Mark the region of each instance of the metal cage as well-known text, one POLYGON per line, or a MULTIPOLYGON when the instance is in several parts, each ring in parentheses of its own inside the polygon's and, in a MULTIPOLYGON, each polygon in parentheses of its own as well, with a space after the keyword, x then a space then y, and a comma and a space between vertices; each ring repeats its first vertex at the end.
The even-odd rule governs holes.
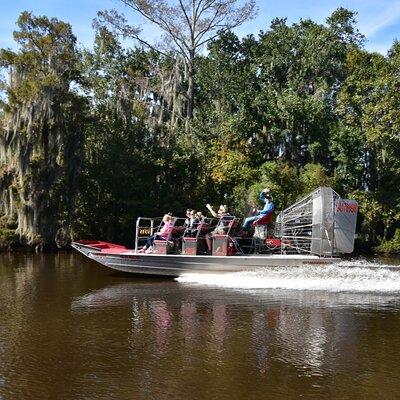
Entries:
POLYGON ((297 253, 315 254, 321 256, 329 256, 340 253, 349 253, 353 251, 354 243, 354 238, 357 210, 357 203, 353 200, 348 200, 342 199, 331 187, 319 187, 318 189, 281 212, 276 219, 275 232, 275 236, 281 239, 281 252, 286 254, 297 253))

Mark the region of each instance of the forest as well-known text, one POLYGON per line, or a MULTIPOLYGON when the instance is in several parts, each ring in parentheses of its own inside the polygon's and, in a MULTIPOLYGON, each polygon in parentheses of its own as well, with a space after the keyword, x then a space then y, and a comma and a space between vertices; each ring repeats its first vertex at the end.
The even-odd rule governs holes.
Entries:
POLYGON ((366 51, 364 35, 357 29, 356 12, 342 8, 336 10, 322 24, 306 19, 290 24, 284 19, 275 19, 257 34, 240 37, 234 33, 236 28, 255 14, 253 0, 238 8, 234 1, 199 0, 175 4, 152 0, 124 0, 132 10, 164 32, 162 44, 149 43, 136 27, 129 25, 129 18, 114 11, 100 11, 94 24, 95 38, 92 48, 79 47, 69 22, 25 12, 20 15, 14 35, 15 49, 0 49, 0 216, 0 243, 3 249, 23 244, 41 249, 66 246, 73 239, 90 238, 132 244, 135 219, 139 216, 158 216, 168 212, 182 217, 187 207, 205 212, 205 204, 228 204, 235 215, 244 218, 257 201, 259 189, 271 188, 277 211, 321 185, 331 185, 341 196, 359 201, 357 249, 400 254, 400 43, 395 40, 387 55, 366 51))

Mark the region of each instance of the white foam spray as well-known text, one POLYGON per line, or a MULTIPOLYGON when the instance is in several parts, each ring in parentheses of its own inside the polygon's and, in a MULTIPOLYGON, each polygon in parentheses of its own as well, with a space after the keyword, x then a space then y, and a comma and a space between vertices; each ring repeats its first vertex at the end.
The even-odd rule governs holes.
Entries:
POLYGON ((339 264, 326 266, 308 265, 297 267, 279 267, 267 268, 257 271, 245 271, 236 273, 214 274, 199 274, 191 273, 183 275, 177 279, 180 283, 193 284, 235 289, 273 289, 306 290, 335 292, 384 293, 400 293, 400 266, 393 266, 372 262, 356 260, 357 261, 344 261, 339 264))

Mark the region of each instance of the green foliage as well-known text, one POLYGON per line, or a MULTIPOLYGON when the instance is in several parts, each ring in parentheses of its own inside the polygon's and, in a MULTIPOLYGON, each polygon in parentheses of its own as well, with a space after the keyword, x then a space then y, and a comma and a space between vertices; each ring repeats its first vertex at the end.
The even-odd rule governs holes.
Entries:
POLYGON ((280 162, 276 163, 271 161, 266 163, 261 166, 260 171, 261 175, 259 181, 252 187, 253 193, 253 197, 258 197, 260 191, 264 188, 269 187, 274 198, 274 203, 279 209, 283 209, 294 202, 300 193, 300 184, 297 170, 295 166, 286 162, 280 162))
POLYGON ((16 234, 14 229, 2 228, 0 228, 0 250, 8 250, 14 245, 18 243, 18 237, 16 234))
POLYGON ((72 33, 70 25, 54 18, 50 19, 44 16, 36 17, 28 12, 23 12, 18 19, 17 23, 19 30, 14 32, 14 38, 22 50, 18 54, 8 49, 0 49, 0 66, 16 68, 15 70, 24 74, 24 79, 20 80, 19 84, 8 91, 9 99, 14 99, 18 105, 27 100, 33 100, 45 90, 65 90, 65 78, 73 79, 77 77, 76 65, 77 57, 75 48, 76 38, 72 33))
POLYGON ((311 192, 320 186, 326 186, 335 187, 335 178, 327 175, 325 170, 323 166, 319 164, 306 164, 300 171, 299 179, 301 187, 301 193, 304 195, 311 192))
POLYGON ((320 186, 334 186, 334 178, 327 175, 323 167, 319 164, 308 164, 299 170, 292 164, 284 161, 278 162, 270 161, 263 164, 258 170, 254 179, 254 183, 247 189, 241 186, 235 191, 235 195, 241 200, 235 202, 236 210, 244 214, 248 213, 252 207, 259 207, 259 194, 262 189, 269 188, 273 196, 273 200, 277 209, 282 210, 295 202, 295 201, 313 191, 320 186))
POLYGON ((358 223, 360 227, 359 232, 361 240, 367 243, 376 243, 380 233, 378 229, 382 219, 383 208, 381 203, 377 199, 376 193, 357 190, 349 194, 349 198, 357 200, 359 207, 359 212, 358 223))
POLYGON ((327 17, 327 23, 334 34, 336 34, 342 42, 353 45, 357 46, 361 46, 366 38, 356 28, 356 17, 357 13, 353 11, 348 10, 342 7, 337 8, 328 19, 327 17))
POLYGON ((299 182, 297 169, 289 163, 269 161, 262 165, 259 169, 257 176, 253 181, 254 183, 248 187, 240 186, 234 191, 235 196, 233 200, 234 210, 244 216, 248 215, 253 207, 260 208, 259 195, 262 189, 269 188, 273 196, 273 201, 277 209, 283 209, 295 201, 299 191, 299 182))
POLYGON ((377 246, 373 249, 379 253, 390 254, 400 254, 400 229, 396 229, 395 233, 392 239, 386 241, 382 241, 379 246, 377 246))

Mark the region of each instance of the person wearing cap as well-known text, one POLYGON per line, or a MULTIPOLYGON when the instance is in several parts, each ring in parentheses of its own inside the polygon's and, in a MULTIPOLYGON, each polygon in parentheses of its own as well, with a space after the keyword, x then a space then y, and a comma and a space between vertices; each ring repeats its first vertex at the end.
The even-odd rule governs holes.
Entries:
POLYGON ((254 215, 245 219, 242 227, 242 231, 247 233, 250 229, 252 223, 265 216, 273 212, 273 211, 275 207, 273 202, 272 201, 272 196, 270 195, 270 191, 267 187, 260 192, 259 198, 261 202, 265 203, 263 209, 261 210, 257 210, 257 213, 254 215))

